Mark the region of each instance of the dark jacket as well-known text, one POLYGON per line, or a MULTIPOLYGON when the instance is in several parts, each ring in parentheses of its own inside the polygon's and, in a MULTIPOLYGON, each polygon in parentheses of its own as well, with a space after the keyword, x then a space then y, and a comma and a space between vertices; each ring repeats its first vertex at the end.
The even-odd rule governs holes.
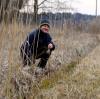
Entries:
POLYGON ((52 43, 52 39, 51 36, 47 33, 45 33, 39 29, 38 29, 36 30, 35 30, 29 34, 24 42, 21 47, 21 50, 23 50, 25 54, 29 57, 31 57, 33 54, 35 56, 36 55, 45 49, 47 50, 48 48, 48 44, 51 43, 53 44, 53 49, 52 47, 51 51, 55 49, 55 46, 53 42, 52 43))

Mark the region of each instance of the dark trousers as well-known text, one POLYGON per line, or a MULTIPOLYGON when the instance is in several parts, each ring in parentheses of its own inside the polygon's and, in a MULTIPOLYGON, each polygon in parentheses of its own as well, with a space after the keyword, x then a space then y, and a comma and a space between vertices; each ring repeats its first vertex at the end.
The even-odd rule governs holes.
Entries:
POLYGON ((38 53, 33 55, 32 53, 29 53, 31 52, 25 53, 26 52, 22 49, 21 48, 21 52, 20 52, 23 64, 23 66, 30 65, 33 63, 34 63, 35 59, 40 59, 40 60, 37 66, 42 68, 46 68, 45 67, 49 58, 51 54, 51 51, 46 49, 41 49, 41 50, 37 52, 38 53))
POLYGON ((44 50, 44 51, 41 55, 37 55, 36 59, 39 59, 40 57, 40 62, 38 63, 38 67, 45 68, 46 65, 49 58, 51 54, 51 51, 49 50, 44 50))

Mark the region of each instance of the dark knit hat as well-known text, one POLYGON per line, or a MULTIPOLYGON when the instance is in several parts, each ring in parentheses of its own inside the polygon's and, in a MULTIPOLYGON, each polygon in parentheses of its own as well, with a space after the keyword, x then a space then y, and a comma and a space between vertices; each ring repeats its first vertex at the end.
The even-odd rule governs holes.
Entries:
POLYGON ((40 23, 40 27, 44 25, 48 25, 49 29, 50 28, 50 24, 49 20, 45 19, 42 19, 40 23))

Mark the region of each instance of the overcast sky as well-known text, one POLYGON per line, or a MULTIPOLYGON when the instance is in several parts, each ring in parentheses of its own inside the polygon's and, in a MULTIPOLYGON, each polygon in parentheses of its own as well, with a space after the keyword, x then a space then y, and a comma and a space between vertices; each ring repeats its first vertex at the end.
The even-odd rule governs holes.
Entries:
MULTIPOLYGON (((94 15, 95 14, 96 0, 77 0, 77 2, 73 1, 75 2, 71 5, 73 6, 78 9, 77 10, 77 11, 83 13, 90 14, 94 15)), ((98 15, 100 15, 100 0, 98 0, 98 15)))
MULTIPOLYGON (((72 11, 75 13, 80 12, 78 13, 88 14, 95 15, 96 1, 96 0, 60 0, 58 1, 64 2, 65 1, 65 3, 58 5, 62 7, 69 6, 70 8, 70 6, 75 9, 72 11), (70 2, 67 2, 68 1, 70 2)), ((54 4, 56 3, 46 3, 43 5, 55 7, 58 6, 54 4)), ((100 0, 98 0, 98 15, 100 15, 100 0)), ((30 0, 29 4, 32 5, 30 4, 34 3, 34 0, 30 0)), ((58 0, 47 0, 51 2, 55 2, 58 0)), ((58 11, 53 9, 51 10, 49 9, 48 11, 54 11, 52 12, 56 11, 58 11)), ((41 11, 46 11, 46 9, 42 9, 41 11)), ((39 0, 39 3, 42 1, 44 0, 39 0)), ((31 8, 28 10, 32 10, 32 8, 31 8)), ((58 10, 59 11, 59 8, 58 10)))

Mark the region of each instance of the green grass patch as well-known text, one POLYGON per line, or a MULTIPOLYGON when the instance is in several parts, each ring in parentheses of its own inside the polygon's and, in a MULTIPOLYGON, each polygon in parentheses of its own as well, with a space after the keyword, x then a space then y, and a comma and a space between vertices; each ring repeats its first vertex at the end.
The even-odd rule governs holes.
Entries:
POLYGON ((68 74, 69 76, 69 72, 72 72, 74 68, 75 67, 76 67, 77 62, 71 62, 71 63, 67 65, 63 65, 62 68, 55 72, 50 75, 51 76, 47 78, 42 80, 40 84, 40 88, 42 89, 46 89, 51 88, 56 84, 58 83, 56 82, 63 80, 61 81, 68 79, 69 78, 68 74))
POLYGON ((70 64, 63 66, 62 70, 63 72, 69 74, 67 73, 72 73, 72 72, 76 66, 77 64, 77 62, 72 61, 70 64))
POLYGON ((41 81, 40 86, 41 89, 47 89, 52 87, 61 79, 63 79, 61 78, 65 76, 61 74, 63 73, 60 73, 63 71, 57 71, 57 72, 50 75, 51 76, 41 81))

